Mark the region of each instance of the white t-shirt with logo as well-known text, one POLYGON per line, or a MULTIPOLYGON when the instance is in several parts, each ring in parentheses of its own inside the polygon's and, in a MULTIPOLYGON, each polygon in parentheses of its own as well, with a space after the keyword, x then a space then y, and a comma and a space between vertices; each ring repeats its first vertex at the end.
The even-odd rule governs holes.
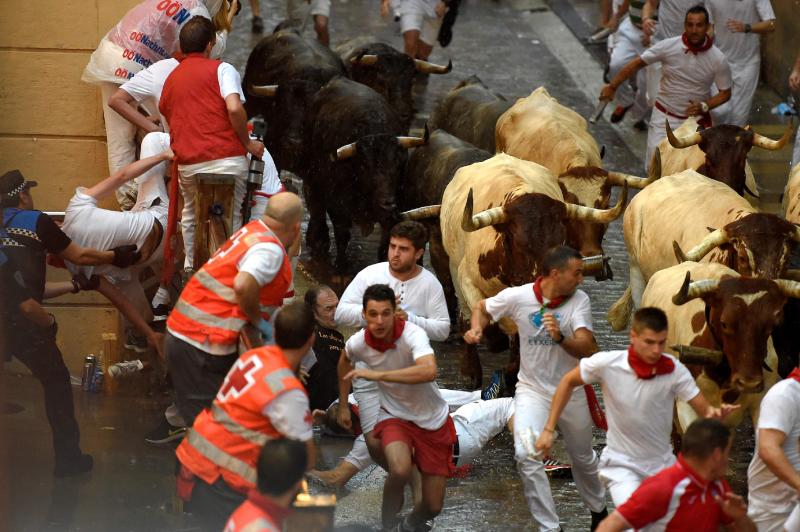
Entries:
POLYGON ((687 52, 681 36, 666 39, 655 44, 643 52, 640 59, 649 65, 659 61, 662 66, 662 73, 657 100, 670 112, 680 116, 685 116, 687 107, 692 103, 709 100, 712 83, 715 84, 718 90, 729 90, 732 85, 731 70, 723 52, 715 45, 703 52, 697 53, 687 52))
MULTIPOLYGON (((443 425, 447 418, 449 410, 447 404, 442 397, 435 381, 415 384, 392 383, 380 381, 378 385, 380 392, 381 413, 378 422, 390 418, 397 418, 412 422, 425 430, 437 430, 443 425)), ((417 359, 434 353, 425 331, 412 323, 406 322, 402 333, 395 343, 397 347, 381 352, 366 345, 364 328, 347 341, 345 348, 346 356, 353 362, 363 362, 371 369, 378 371, 385 371, 401 369, 413 366, 417 359)))
MULTIPOLYGON (((776 383, 762 399, 757 428, 777 430, 787 435, 781 449, 795 470, 800 470, 800 453, 797 448, 800 437, 800 382, 790 378, 776 383)), ((797 501, 797 492, 773 474, 755 451, 748 469, 748 484, 749 492, 748 501, 749 509, 748 514, 752 516, 762 513, 771 514, 789 514, 797 501)), ((758 434, 756 430, 756 442, 758 442, 758 434)))
POLYGON ((648 463, 652 463, 658 467, 674 462, 670 441, 675 399, 687 402, 700 393, 694 379, 686 366, 669 354, 662 354, 674 362, 675 368, 671 373, 647 379, 640 379, 629 364, 627 350, 599 352, 579 361, 581 379, 588 384, 600 382, 608 422, 607 443, 603 451, 604 459, 607 455, 615 462, 629 460, 635 464, 640 464, 648 475, 656 472, 647 470, 648 463))
POLYGON ((529 283, 518 287, 507 288, 485 301, 486 310, 495 322, 506 317, 513 320, 518 327, 520 340, 521 363, 518 377, 520 385, 529 386, 542 393, 552 395, 563 376, 577 365, 578 360, 571 355, 552 339, 542 324, 543 313, 551 313, 557 318, 564 336, 574 336, 575 331, 583 327, 592 332, 591 308, 588 294, 578 289, 567 301, 557 308, 542 310, 542 306, 537 300, 533 291, 533 284, 529 283))

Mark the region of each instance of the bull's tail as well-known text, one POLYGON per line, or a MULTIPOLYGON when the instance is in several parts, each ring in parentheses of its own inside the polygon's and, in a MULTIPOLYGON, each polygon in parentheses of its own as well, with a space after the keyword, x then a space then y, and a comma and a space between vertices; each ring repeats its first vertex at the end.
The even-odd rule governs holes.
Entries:
POLYGON ((608 321, 614 331, 621 331, 627 328, 633 308, 632 294, 631 287, 628 286, 621 297, 611 306, 607 314, 608 321))

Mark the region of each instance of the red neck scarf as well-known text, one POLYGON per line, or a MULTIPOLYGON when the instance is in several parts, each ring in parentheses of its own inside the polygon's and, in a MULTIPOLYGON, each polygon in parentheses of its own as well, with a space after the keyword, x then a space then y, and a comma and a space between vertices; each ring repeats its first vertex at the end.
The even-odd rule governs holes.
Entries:
POLYGON ((544 311, 545 308, 550 309, 556 308, 560 306, 570 298, 571 296, 561 296, 551 299, 548 303, 544 304, 544 298, 541 286, 542 280, 543 282, 543 277, 539 276, 535 281, 533 285, 533 291, 537 301, 538 301, 544 311))
POLYGON ((386 341, 374 337, 370 332, 368 328, 365 329, 365 341, 368 346, 378 351, 383 352, 387 351, 387 350, 396 348, 396 340, 399 339, 403 332, 405 324, 404 320, 397 318, 395 318, 393 335, 391 341, 386 341))
POLYGON ((634 350, 632 346, 628 347, 628 361, 638 378, 648 380, 653 378, 658 375, 669 374, 674 370, 675 366, 674 362, 669 358, 662 355, 660 359, 654 364, 649 364, 640 358, 638 354, 634 350))
POLYGON ((699 45, 692 45, 688 40, 686 33, 682 33, 682 42, 686 47, 685 54, 690 52, 696 55, 700 53, 708 50, 712 47, 713 43, 713 39, 706 35, 703 42, 699 45))
POLYGON ((271 500, 265 495, 259 492, 257 489, 253 488, 248 493, 248 500, 260 509, 280 527, 285 519, 292 513, 291 509, 280 506, 271 500))
POLYGON ((789 375, 788 378, 791 378, 799 382, 800 382, 800 368, 795 367, 789 375))

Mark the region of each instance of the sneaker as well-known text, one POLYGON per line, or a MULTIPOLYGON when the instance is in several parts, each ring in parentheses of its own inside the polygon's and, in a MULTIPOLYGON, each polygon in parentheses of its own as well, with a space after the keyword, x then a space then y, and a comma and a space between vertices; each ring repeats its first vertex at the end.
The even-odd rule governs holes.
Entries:
POLYGON ((600 512, 591 512, 591 519, 590 532, 595 531, 601 522, 608 516, 608 511, 606 507, 600 512))
POLYGON ((637 130, 640 131, 644 132, 648 130, 648 123, 643 119, 640 120, 634 123, 632 127, 637 130))
POLYGON ((124 348, 134 351, 138 353, 144 353, 148 352, 149 348, 146 339, 133 330, 128 330, 125 337, 124 348))
POLYGON ((551 456, 547 456, 542 461, 544 465, 545 472, 550 476, 557 478, 567 477, 571 475, 571 465, 561 463, 551 456))
POLYGON ((610 117, 610 123, 617 123, 623 120, 624 117, 628 111, 633 105, 625 107, 621 106, 617 106, 614 111, 610 117))
POLYGON ((116 378, 128 376, 137 373, 143 369, 144 365, 142 361, 137 359, 137 360, 119 362, 110 366, 107 371, 110 378, 116 378))
POLYGON ((264 29, 264 24, 262 18, 255 15, 252 19, 252 24, 251 29, 252 33, 262 33, 264 29))
POLYGON ((501 370, 495 370, 492 374, 490 384, 482 391, 481 395, 481 399, 485 401, 495 399, 500 395, 501 389, 501 381, 503 377, 501 370))
POLYGON ((179 427, 173 426, 166 421, 166 419, 162 419, 160 425, 146 434, 144 439, 148 443, 155 445, 162 445, 173 441, 182 439, 185 435, 187 431, 187 427, 179 427))
POLYGON ((62 478, 79 475, 89 472, 93 469, 93 459, 91 455, 85 454, 81 454, 77 459, 62 461, 57 460, 54 470, 54 476, 58 478, 62 478))
POLYGON ((154 322, 165 321, 167 318, 170 310, 167 305, 162 303, 157 305, 157 306, 152 308, 153 320, 154 322))

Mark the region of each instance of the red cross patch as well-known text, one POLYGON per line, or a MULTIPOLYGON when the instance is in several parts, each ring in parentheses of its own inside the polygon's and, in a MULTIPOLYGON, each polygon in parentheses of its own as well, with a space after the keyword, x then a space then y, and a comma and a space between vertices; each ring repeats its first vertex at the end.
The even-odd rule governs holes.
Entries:
POLYGON ((224 381, 217 395, 217 400, 223 402, 230 398, 238 398, 248 390, 255 382, 253 375, 263 366, 261 360, 256 356, 252 356, 245 361, 239 358, 229 372, 224 381))

